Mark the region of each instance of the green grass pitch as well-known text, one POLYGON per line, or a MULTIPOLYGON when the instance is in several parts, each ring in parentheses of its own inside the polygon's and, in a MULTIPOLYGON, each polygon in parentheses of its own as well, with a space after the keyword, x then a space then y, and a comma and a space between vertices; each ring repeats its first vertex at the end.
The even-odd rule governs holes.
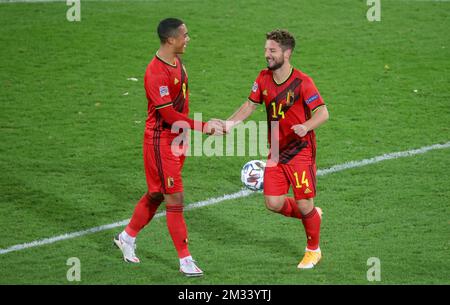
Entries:
MULTIPOLYGON (((329 108, 330 120, 318 130, 318 169, 342 163, 449 141, 450 95, 450 1, 382 1, 380 22, 368 22, 366 1, 273 1, 260 0, 238 1, 81 1, 81 22, 67 22, 65 2, 39 3, 0 3, 0 249, 45 238, 124 220, 130 217, 135 204, 146 189, 141 147, 146 112, 146 102, 142 79, 145 69, 159 46, 155 30, 160 19, 173 15, 186 21, 191 38, 184 59, 189 76, 191 114, 201 112, 204 120, 215 117, 226 118, 245 100, 259 71, 265 67, 263 52, 266 32, 276 28, 288 28, 296 37, 298 45, 291 62, 313 78, 329 108)), ((0 284, 74 284, 66 279, 68 257, 79 257, 81 264, 81 284, 450 284, 450 187, 450 149, 442 149, 406 158, 392 160, 319 177, 316 204, 324 209, 321 240, 323 259, 316 269, 304 272, 295 268, 306 244, 301 222, 266 211, 261 193, 185 212, 191 251, 205 273, 203 278, 189 279, 178 273, 178 261, 163 217, 155 219, 138 237, 138 254, 143 262, 137 266, 124 263, 118 250, 112 246, 112 237, 120 228, 0 255, 0 284), (381 261, 381 282, 369 282, 367 260, 375 256, 381 261)), ((188 157, 183 171, 186 204, 240 191, 240 168, 247 160, 264 157, 200 157, 188 157)), ((257 121, 266 119, 261 108, 250 118, 257 121)))

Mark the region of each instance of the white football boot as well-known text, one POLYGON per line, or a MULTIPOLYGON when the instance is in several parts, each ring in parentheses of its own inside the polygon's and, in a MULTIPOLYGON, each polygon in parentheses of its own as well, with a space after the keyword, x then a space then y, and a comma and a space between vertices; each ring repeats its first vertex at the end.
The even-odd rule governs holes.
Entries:
POLYGON ((136 245, 134 243, 132 244, 126 242, 122 239, 121 234, 117 234, 114 238, 114 244, 121 250, 123 254, 123 258, 125 262, 134 263, 140 263, 139 259, 135 254, 136 245))
POLYGON ((180 260, 180 272, 184 274, 185 276, 190 277, 196 277, 201 276, 203 275, 203 271, 196 265, 195 260, 192 259, 192 257, 188 257, 180 260))

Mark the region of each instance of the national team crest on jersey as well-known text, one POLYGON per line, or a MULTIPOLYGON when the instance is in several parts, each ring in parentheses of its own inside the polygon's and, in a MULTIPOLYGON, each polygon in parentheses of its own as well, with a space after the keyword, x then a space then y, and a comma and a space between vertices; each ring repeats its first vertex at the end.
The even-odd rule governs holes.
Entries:
POLYGON ((168 188, 173 188, 174 186, 174 178, 172 177, 168 177, 167 182, 168 188))
POLYGON ((254 82, 252 89, 252 92, 256 93, 258 89, 258 85, 257 82, 254 82))
POLYGON ((160 86, 159 88, 160 96, 163 97, 167 95, 169 95, 169 93, 168 86, 160 86))
POLYGON ((295 99, 294 91, 290 90, 289 90, 287 94, 286 101, 286 106, 291 107, 294 103, 294 97, 295 99))

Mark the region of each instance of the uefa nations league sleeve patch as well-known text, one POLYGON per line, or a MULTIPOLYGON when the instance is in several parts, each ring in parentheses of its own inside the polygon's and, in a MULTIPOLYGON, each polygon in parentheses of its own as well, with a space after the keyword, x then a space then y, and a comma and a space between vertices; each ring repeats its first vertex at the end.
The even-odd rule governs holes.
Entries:
POLYGON ((160 96, 163 97, 167 95, 169 95, 169 93, 168 86, 160 86, 159 88, 160 96))
POLYGON ((258 85, 257 82, 254 82, 252 89, 252 92, 256 93, 258 89, 258 85))
POLYGON ((319 98, 319 94, 317 92, 316 94, 312 96, 305 101, 307 105, 308 105, 313 102, 319 98))

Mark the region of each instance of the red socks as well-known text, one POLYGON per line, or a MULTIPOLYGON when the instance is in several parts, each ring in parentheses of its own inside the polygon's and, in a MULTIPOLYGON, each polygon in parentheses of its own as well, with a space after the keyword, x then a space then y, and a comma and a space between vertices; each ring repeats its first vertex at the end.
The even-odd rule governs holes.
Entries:
POLYGON ((278 213, 279 213, 287 217, 292 217, 300 219, 302 218, 302 216, 295 199, 294 198, 286 197, 284 203, 283 207, 281 209, 278 213))
POLYGON ((296 200, 293 198, 286 197, 284 203, 283 207, 277 212, 287 217, 295 217, 293 218, 301 219, 304 226, 307 238, 307 248, 310 250, 315 250, 319 248, 320 232, 321 218, 315 207, 312 211, 305 215, 302 215, 298 207, 296 200))
POLYGON ((131 219, 129 223, 125 229, 126 233, 132 237, 136 237, 139 232, 150 222, 159 206, 162 202, 152 200, 147 192, 139 201, 136 206, 131 219))
MULTIPOLYGON (((183 205, 177 204, 166 204, 166 208, 167 226, 175 247, 181 259, 190 255, 187 244, 187 230, 183 214, 183 205)), ((132 237, 136 237, 139 232, 149 223, 155 214, 161 202, 153 200, 147 193, 139 200, 136 206, 131 219, 129 223, 125 229, 126 233, 132 237)))
POLYGON ((307 238, 307 248, 310 250, 317 250, 319 246, 321 218, 315 207, 314 207, 312 211, 305 215, 303 215, 302 221, 304 226, 307 238))
POLYGON ((177 251, 179 258, 183 258, 191 255, 190 254, 188 248, 187 230, 183 214, 183 205, 179 204, 166 204, 166 210, 167 226, 175 247, 177 251))

